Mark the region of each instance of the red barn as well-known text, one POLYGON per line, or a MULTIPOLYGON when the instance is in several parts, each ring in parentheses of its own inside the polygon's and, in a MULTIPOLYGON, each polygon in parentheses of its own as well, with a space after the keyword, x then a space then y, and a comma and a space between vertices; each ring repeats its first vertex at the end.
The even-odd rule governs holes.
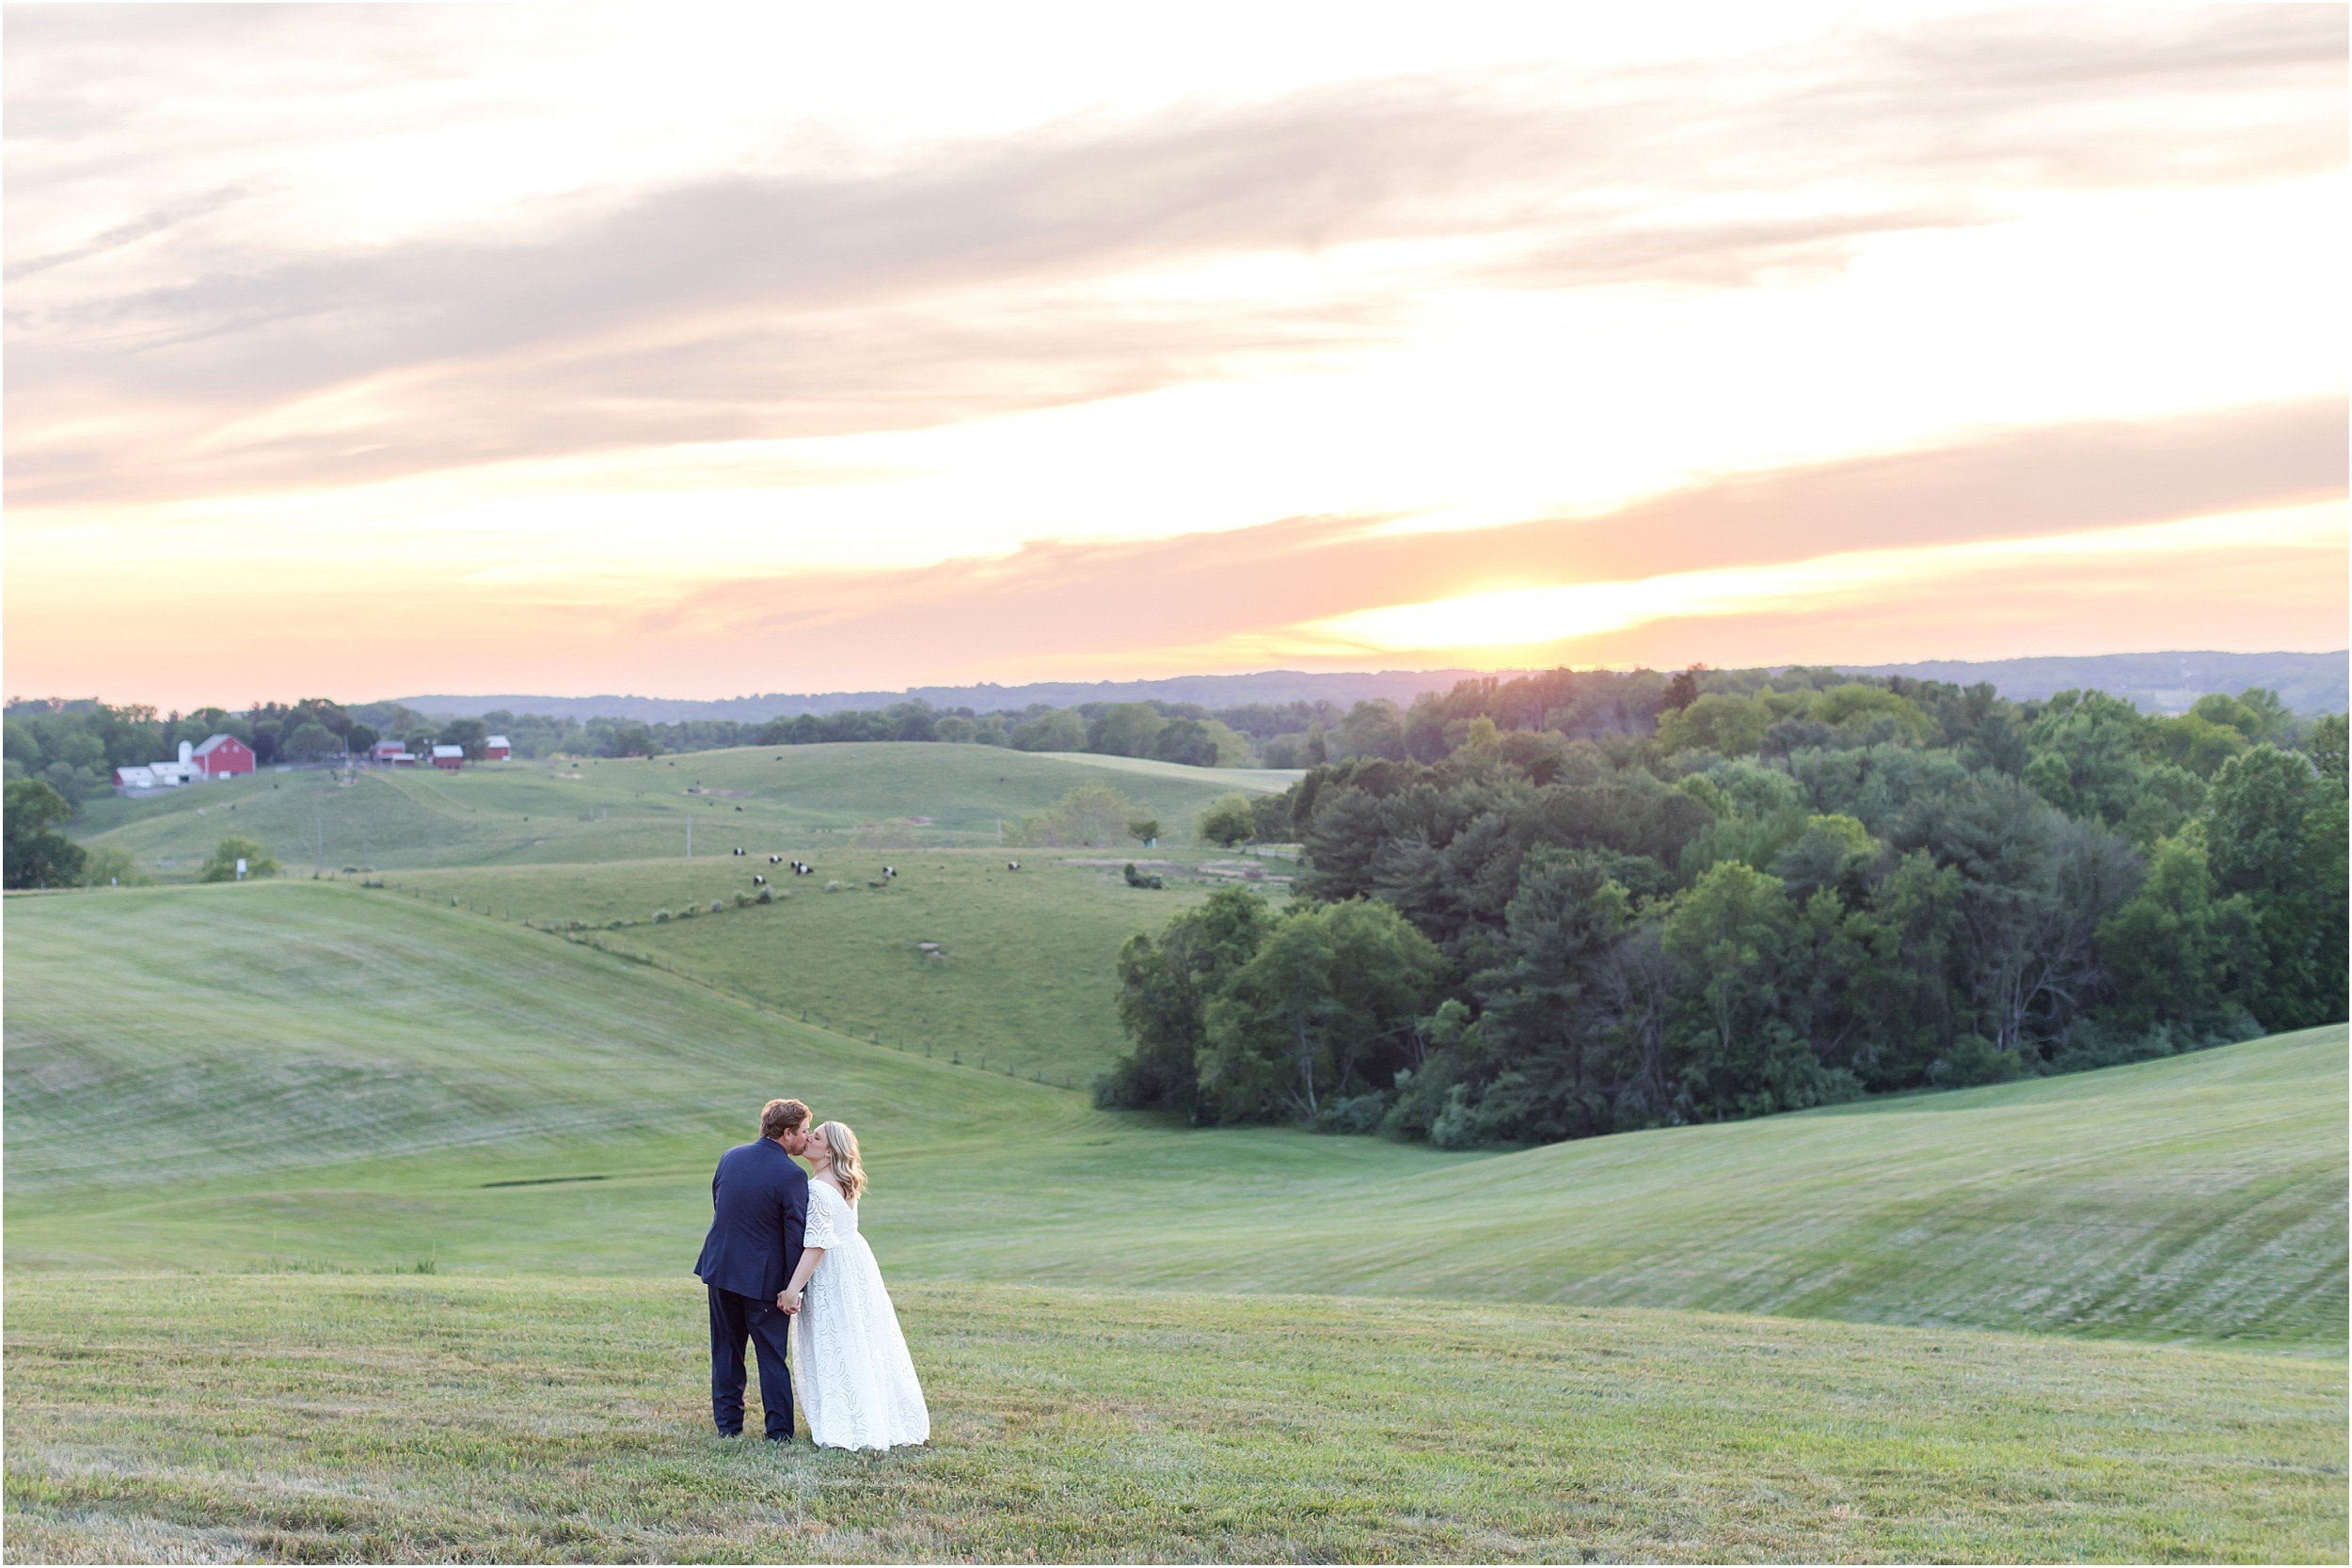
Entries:
POLYGON ((227 734, 215 734, 193 749, 191 761, 207 779, 253 774, 256 770, 256 757, 250 748, 234 736, 227 734))
POLYGON ((485 759, 491 761, 508 760, 512 751, 508 736, 494 735, 486 737, 485 744, 485 759))
POLYGON ((464 752, 462 746, 451 744, 435 744, 432 749, 431 760, 434 767, 449 770, 458 770, 463 767, 464 752))

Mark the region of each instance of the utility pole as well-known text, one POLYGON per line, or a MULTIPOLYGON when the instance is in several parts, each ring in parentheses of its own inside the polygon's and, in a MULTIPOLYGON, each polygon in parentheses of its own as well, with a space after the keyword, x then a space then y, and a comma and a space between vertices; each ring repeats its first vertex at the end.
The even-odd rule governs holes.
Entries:
POLYGON ((314 826, 317 835, 317 858, 314 869, 314 877, 323 876, 324 863, 323 835, 323 817, 314 814, 314 826))
POLYGON ((693 819, 690 812, 687 820, 687 845, 686 848, 687 858, 691 859, 692 851, 693 819))

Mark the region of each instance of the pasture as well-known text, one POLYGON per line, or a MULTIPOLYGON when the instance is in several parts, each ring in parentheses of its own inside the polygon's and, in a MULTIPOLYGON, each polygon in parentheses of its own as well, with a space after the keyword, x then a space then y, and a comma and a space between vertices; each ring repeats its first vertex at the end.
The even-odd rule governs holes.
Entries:
POLYGON ((473 765, 461 771, 362 769, 348 783, 322 771, 265 772, 135 800, 108 797, 87 802, 69 830, 79 843, 128 849, 143 872, 165 881, 189 879, 221 836, 233 832, 256 839, 291 869, 530 864, 686 857, 691 819, 694 855, 723 855, 737 842, 771 849, 787 842, 839 850, 991 844, 1086 781, 1107 782, 1164 824, 1168 842, 1188 845, 1200 809, 1236 787, 1279 791, 1297 774, 1205 769, 1076 753, 1036 754, 963 744, 873 743, 707 752, 653 759, 587 759, 473 765))
POLYGON ((803 843, 780 851, 816 866, 805 878, 756 856, 583 865, 423 871, 386 876, 391 892, 562 930, 573 941, 671 969, 783 1013, 947 1059, 1004 1069, 1081 1089, 1124 1045, 1115 1010, 1117 952, 1132 934, 1157 929, 1220 882, 1245 882, 1279 899, 1288 886, 1288 862, 1183 849, 1136 855, 1168 883, 1159 891, 1128 886, 1121 853, 994 848, 855 851, 803 843), (755 877, 765 877, 772 903, 749 903, 755 877))
POLYGON ((1200 1131, 1105 1112, 1029 1074, 1100 1051, 1109 998, 1023 983, 1080 974, 1200 893, 1216 857, 1180 850, 1168 891, 1126 888, 1111 855, 1026 853, 1018 878, 992 847, 898 856, 900 879, 736 909, 745 859, 400 871, 380 890, 348 879, 11 896, 8 902, 8 1530, 12 1558, 886 1560, 982 1558, 2303 1560, 2345 1555, 2346 1033, 2341 1026, 2083 1075, 1516 1151, 1464 1152, 1271 1128, 1200 1131), (879 1458, 768 1449, 707 1434, 700 1289, 691 1276, 713 1156, 778 1092, 858 1126, 876 1179, 866 1223, 898 1293, 936 1418, 930 1448, 879 1458), (697 917, 559 933, 540 926, 692 901, 697 917), (1008 1029, 1060 1054, 1033 1067, 960 1048, 1008 1029), (945 961, 910 957, 917 930, 941 930, 945 961))
POLYGON ((768 1095, 792 1092, 858 1126, 875 1156, 870 1228, 894 1272, 906 1278, 1629 1306, 2270 1346, 2342 1355, 2345 1315, 2345 1031, 2338 1027, 2093 1073, 1714 1126, 1666 1129, 1511 1153, 1445 1154, 1422 1147, 1263 1128, 1203 1132, 1092 1109, 1082 1095, 840 1035, 522 927, 342 884, 302 882, 11 899, 8 911, 9 1264, 99 1269, 122 1256, 169 1256, 205 1266, 672 1274, 691 1260, 711 1159, 768 1095))

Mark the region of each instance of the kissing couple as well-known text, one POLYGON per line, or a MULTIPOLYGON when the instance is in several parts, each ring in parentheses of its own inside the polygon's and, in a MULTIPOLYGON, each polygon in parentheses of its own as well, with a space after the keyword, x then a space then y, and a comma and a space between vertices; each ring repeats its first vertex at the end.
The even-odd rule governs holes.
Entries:
POLYGON ((799 1100, 780 1099, 762 1107, 758 1140, 729 1149, 720 1160, 712 1182, 713 1221, 695 1271, 708 1291, 714 1419, 721 1435, 740 1435, 744 1418, 746 1339, 755 1346, 767 1439, 788 1444, 794 1433, 792 1366, 798 1364, 811 1442, 821 1448, 878 1449, 927 1442, 930 1426, 924 1397, 874 1255, 858 1229, 858 1200, 867 1184, 855 1134, 838 1120, 810 1128, 810 1109, 799 1100))

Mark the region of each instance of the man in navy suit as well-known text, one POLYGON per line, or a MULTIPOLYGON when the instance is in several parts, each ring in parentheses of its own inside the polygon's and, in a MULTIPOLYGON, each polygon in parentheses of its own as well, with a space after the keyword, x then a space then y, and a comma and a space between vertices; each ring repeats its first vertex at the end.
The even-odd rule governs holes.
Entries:
POLYGON ((787 1358, 789 1315, 780 1305, 784 1287, 799 1261, 807 1210, 808 1179, 794 1158, 805 1148, 811 1111, 798 1100, 771 1100, 762 1110, 758 1141, 729 1149, 719 1162, 712 1182, 714 1218, 695 1271, 707 1288, 712 1342, 712 1395, 714 1420, 722 1435, 739 1435, 744 1418, 746 1338, 756 1347, 768 1440, 787 1443, 793 1434, 792 1393, 787 1358))

